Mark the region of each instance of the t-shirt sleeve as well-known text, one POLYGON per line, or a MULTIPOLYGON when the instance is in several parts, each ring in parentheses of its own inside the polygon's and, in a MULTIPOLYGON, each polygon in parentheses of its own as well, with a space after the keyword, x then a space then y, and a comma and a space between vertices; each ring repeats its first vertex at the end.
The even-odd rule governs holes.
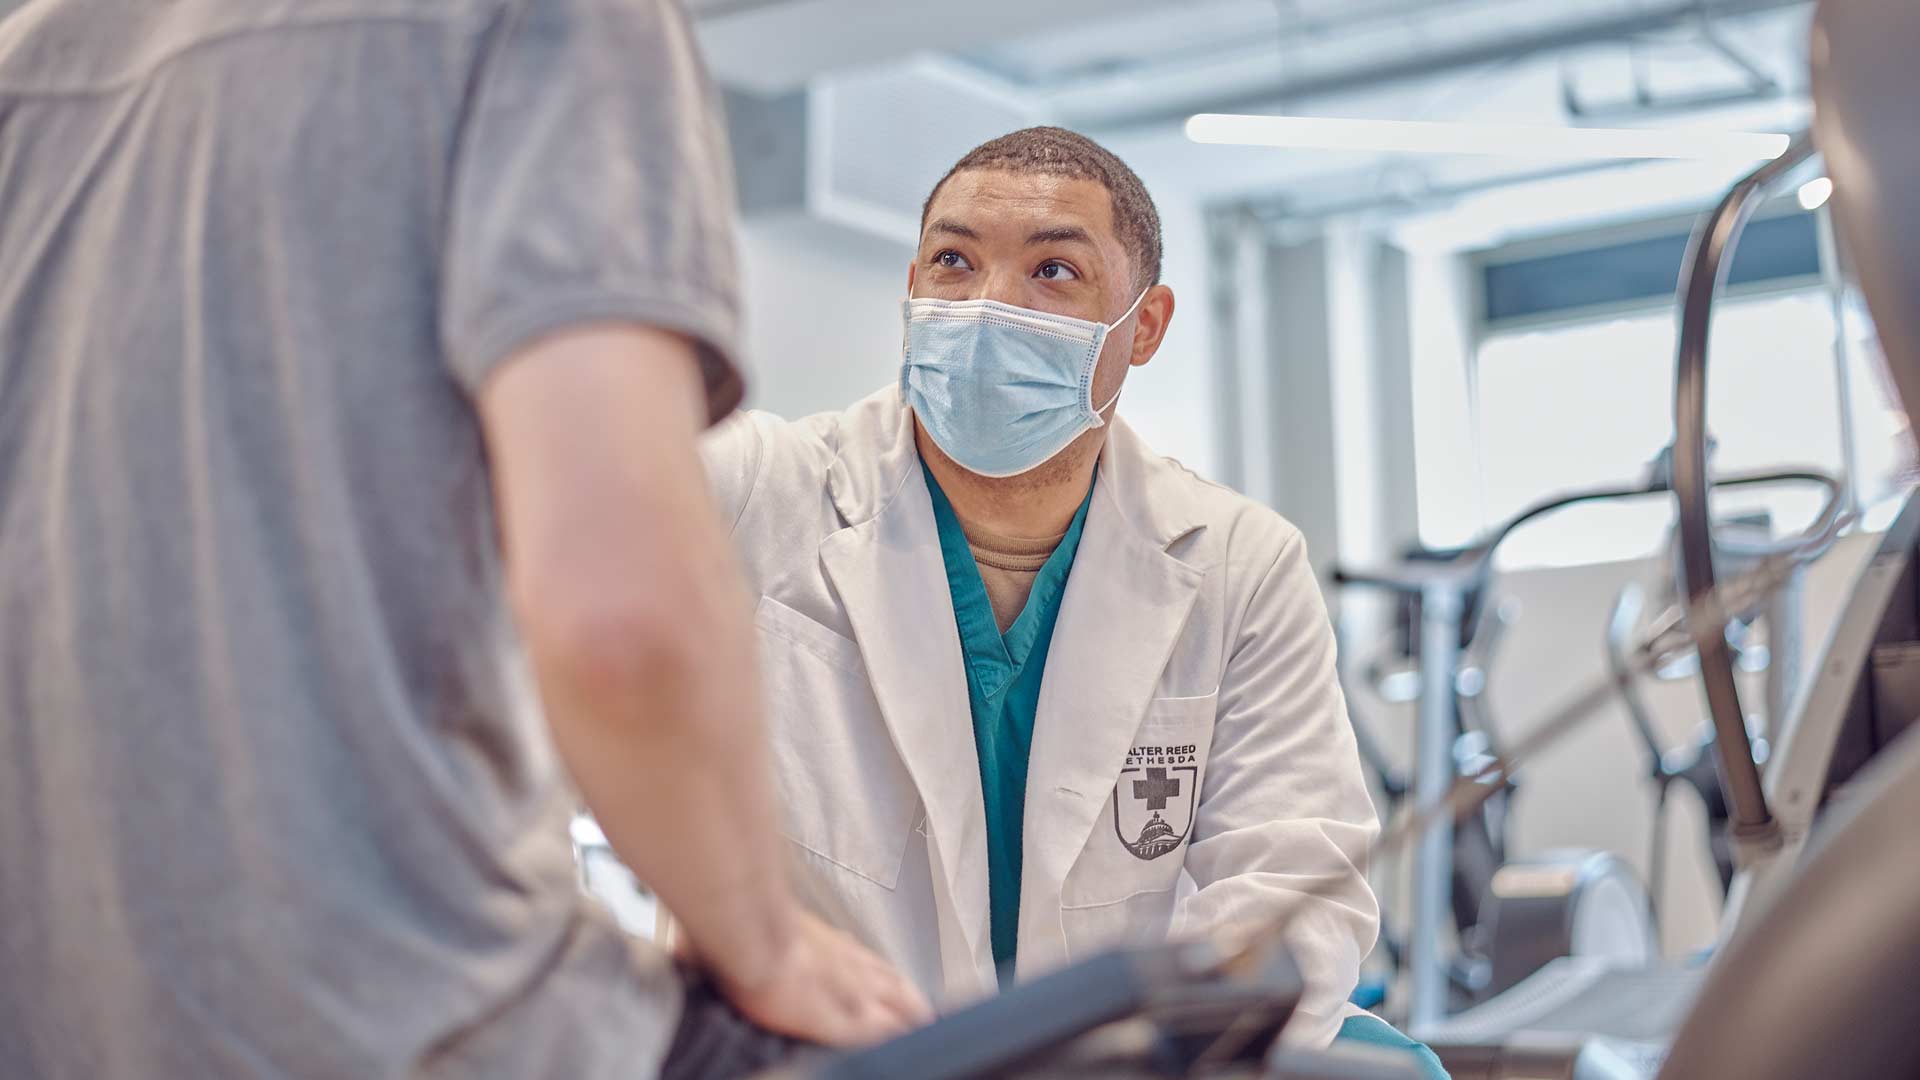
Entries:
POLYGON ((483 49, 468 95, 455 151, 444 250, 440 329, 449 365, 471 394, 515 351, 546 334, 589 322, 634 322, 685 334, 698 345, 713 420, 736 408, 744 391, 736 360, 739 314, 733 232, 733 180, 719 108, 683 13, 672 0, 509 0, 483 49))

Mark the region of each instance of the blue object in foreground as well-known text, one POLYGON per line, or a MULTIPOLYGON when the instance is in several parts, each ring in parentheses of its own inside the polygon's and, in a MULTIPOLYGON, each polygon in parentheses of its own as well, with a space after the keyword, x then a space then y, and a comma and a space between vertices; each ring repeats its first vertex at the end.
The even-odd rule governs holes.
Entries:
POLYGON ((1336 1036, 1336 1040, 1361 1043, 1403 1051, 1415 1056, 1420 1062, 1429 1080, 1450 1080, 1449 1074, 1433 1051, 1423 1044, 1407 1037, 1381 1019, 1370 1014, 1348 1018, 1336 1036))

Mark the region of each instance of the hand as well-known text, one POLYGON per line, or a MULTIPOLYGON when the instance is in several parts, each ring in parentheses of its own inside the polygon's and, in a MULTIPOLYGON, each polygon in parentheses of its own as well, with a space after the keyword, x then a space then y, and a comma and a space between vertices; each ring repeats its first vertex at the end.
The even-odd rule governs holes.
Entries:
POLYGON ((851 1046, 875 1043, 932 1020, 931 1010, 920 994, 889 965, 848 936, 807 913, 800 914, 786 950, 765 977, 748 986, 732 984, 719 972, 715 977, 723 993, 741 1013, 765 1027, 789 1036, 829 1046, 851 1046))

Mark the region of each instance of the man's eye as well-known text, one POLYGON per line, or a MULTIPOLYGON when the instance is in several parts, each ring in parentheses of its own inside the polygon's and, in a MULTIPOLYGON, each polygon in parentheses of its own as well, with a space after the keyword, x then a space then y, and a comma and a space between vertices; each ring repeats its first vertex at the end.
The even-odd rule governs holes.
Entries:
POLYGON ((947 250, 939 253, 935 259, 936 263, 942 267, 952 269, 972 269, 964 257, 952 250, 947 250))
POLYGON ((1051 261, 1042 265, 1036 272, 1036 276, 1044 280, 1059 282, 1078 280, 1078 275, 1071 267, 1063 263, 1055 261, 1051 261))

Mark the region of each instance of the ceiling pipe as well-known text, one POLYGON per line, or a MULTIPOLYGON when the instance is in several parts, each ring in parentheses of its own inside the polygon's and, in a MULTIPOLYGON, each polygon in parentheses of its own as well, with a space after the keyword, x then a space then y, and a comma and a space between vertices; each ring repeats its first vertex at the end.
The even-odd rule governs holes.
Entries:
POLYGON ((1585 21, 1538 32, 1485 39, 1387 62, 1295 78, 1282 78, 1225 93, 1199 93, 1148 108, 1127 110, 1068 109, 1059 118, 1068 127, 1103 134, 1179 124, 1198 112, 1255 112, 1272 109, 1273 103, 1385 86, 1493 63, 1570 50, 1589 45, 1633 38, 1698 23, 1703 16, 1718 19, 1759 14, 1776 10, 1811 6, 1809 0, 1682 0, 1657 8, 1585 21))

